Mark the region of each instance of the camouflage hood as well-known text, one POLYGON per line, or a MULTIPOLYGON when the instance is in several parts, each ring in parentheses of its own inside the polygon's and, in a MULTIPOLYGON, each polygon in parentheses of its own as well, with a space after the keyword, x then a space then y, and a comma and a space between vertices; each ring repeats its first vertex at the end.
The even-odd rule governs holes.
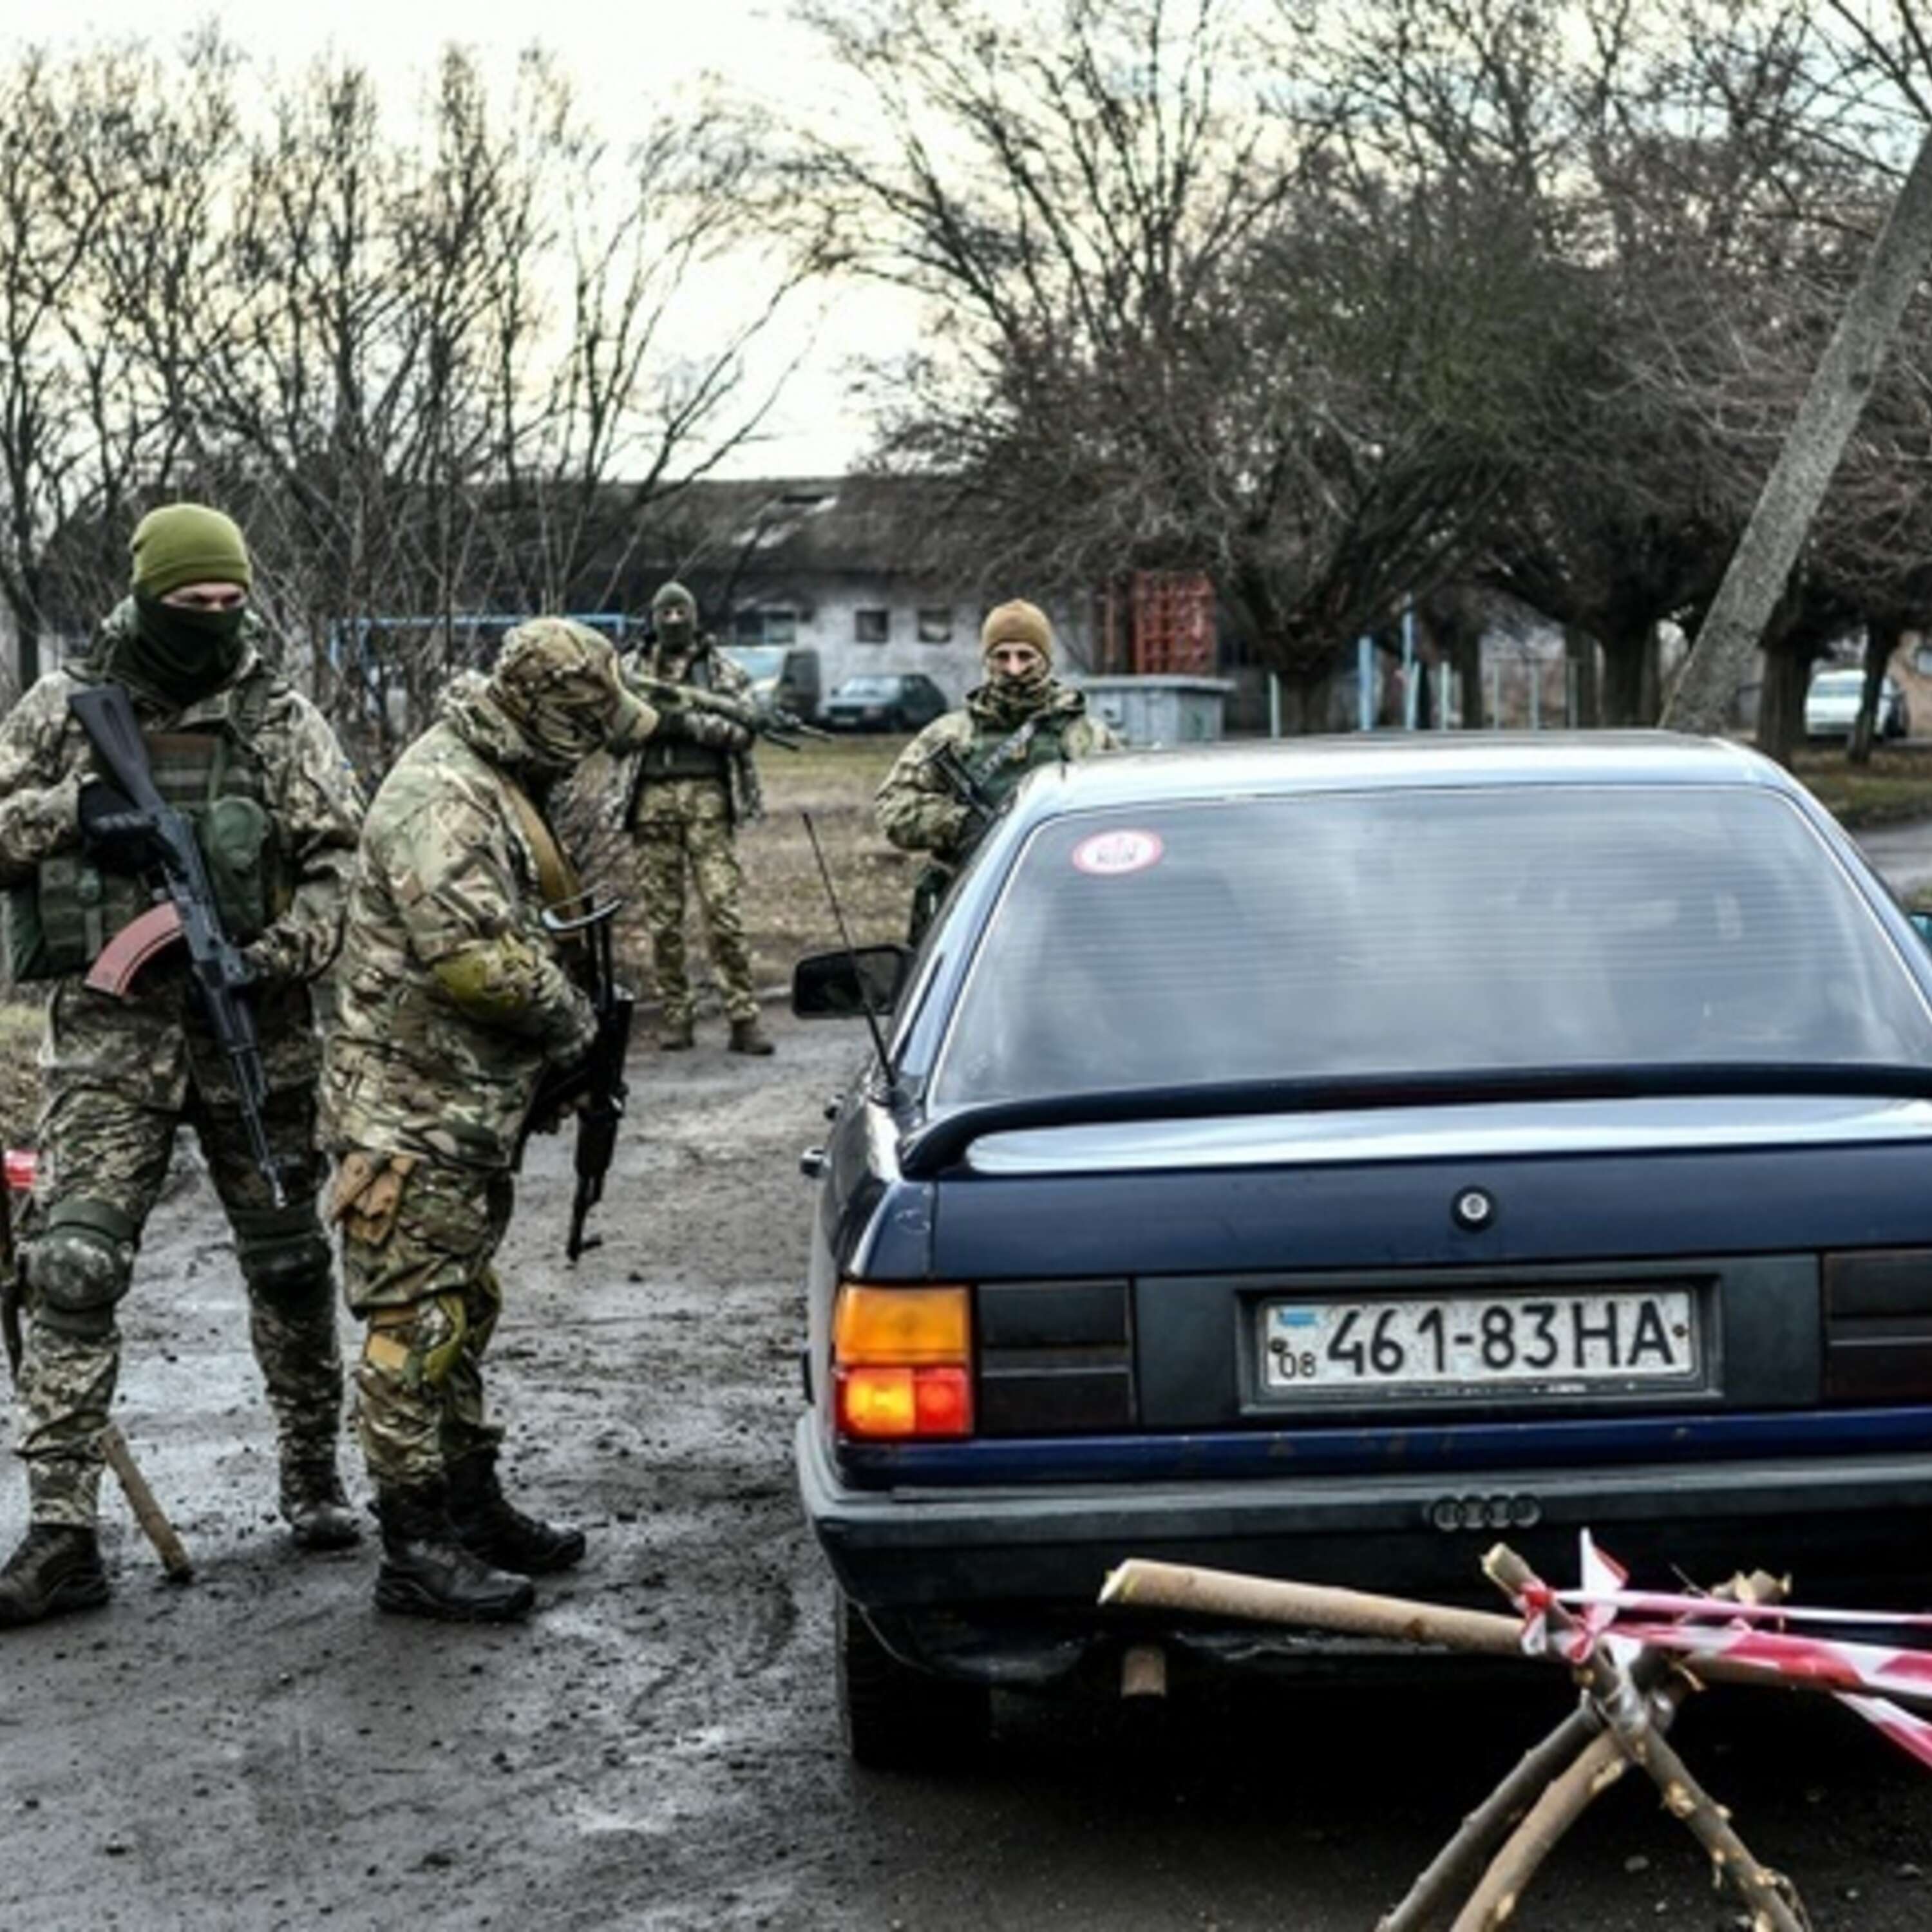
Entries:
POLYGON ((557 776, 555 765, 538 754, 519 727, 494 698, 487 678, 476 671, 464 671, 446 688, 437 705, 437 721, 446 724, 465 745, 488 764, 506 772, 525 787, 545 785, 557 776))

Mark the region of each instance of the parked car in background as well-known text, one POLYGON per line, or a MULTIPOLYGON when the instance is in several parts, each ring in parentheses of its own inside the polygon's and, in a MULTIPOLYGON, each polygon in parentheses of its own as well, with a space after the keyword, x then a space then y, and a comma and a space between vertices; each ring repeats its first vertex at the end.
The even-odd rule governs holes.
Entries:
POLYGON ((764 707, 790 712, 806 722, 816 722, 820 704, 821 686, 819 652, 811 646, 734 644, 722 647, 751 679, 754 699, 764 707))
MULTIPOLYGON (((1864 672, 1858 668, 1820 670, 1811 680, 1804 702, 1804 722, 1806 736, 1815 739, 1850 736, 1855 728, 1864 691, 1864 672)), ((1874 721, 1874 736, 1886 740, 1901 739, 1910 734, 1909 707, 1903 688, 1888 674, 1883 678, 1874 721)))
POLYGON ((874 1765, 932 1763, 970 1750, 988 1728, 990 1686, 1117 1685, 1127 1646, 1161 1646, 1178 1688, 1191 1666, 1306 1652, 1304 1636, 1096 1604, 1107 1573, 1130 1556, 1484 1603, 1480 1553, 1504 1536, 1553 1582, 1574 1582, 1582 1528, 1647 1582, 1790 1569, 1832 1599, 1922 1602, 1932 1502, 1932 954, 1845 834, 1787 773, 1741 747, 1659 734, 1338 740, 1119 755, 1036 771, 977 850, 915 956, 890 946, 801 962, 794 1004, 806 1017, 887 1008, 883 1044, 805 1165, 820 1178, 808 1262, 807 1407, 795 1441, 803 1506, 836 1577, 839 1700, 851 1751, 874 1765))
POLYGON ((944 693, 931 678, 921 673, 870 674, 848 677, 836 687, 821 708, 819 722, 828 729, 909 732, 918 730, 950 709, 944 693))

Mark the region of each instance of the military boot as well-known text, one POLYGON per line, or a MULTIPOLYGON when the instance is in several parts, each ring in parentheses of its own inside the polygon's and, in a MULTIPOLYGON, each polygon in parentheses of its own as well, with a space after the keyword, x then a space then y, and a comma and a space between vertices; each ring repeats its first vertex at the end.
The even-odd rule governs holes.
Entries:
POLYGON ((694 1023, 688 1016, 680 1020, 665 1019, 661 1022, 657 1031, 657 1045, 660 1051, 681 1051, 691 1049, 694 1045, 694 1023))
POLYGON ((361 1540, 361 1526, 348 1502, 332 1454, 319 1457, 284 1457, 281 1468, 279 1507, 297 1547, 306 1551, 328 1551, 350 1547, 361 1540))
POLYGON ((109 1597, 109 1583, 100 1562, 95 1530, 66 1524, 34 1522, 0 1573, 0 1628, 25 1624, 53 1616, 104 1604, 109 1597))
POLYGON ((384 1555, 374 1587, 377 1607, 396 1612, 471 1622, 503 1622, 522 1618, 532 1606, 535 1592, 525 1578, 506 1574, 481 1561, 461 1544, 449 1518, 447 1485, 440 1481, 409 1489, 384 1485, 379 1497, 384 1555))
POLYGON ((586 1540, 580 1530, 553 1526, 526 1516, 512 1505, 502 1493, 496 1471, 496 1452, 492 1448, 471 1452, 448 1467, 450 1511, 459 1540, 472 1554, 496 1568, 527 1576, 548 1574, 572 1567, 582 1558, 586 1540))
POLYGON ((757 1017, 745 1019, 734 1019, 730 1024, 728 1050, 733 1052, 757 1056, 770 1056, 775 1051, 773 1042, 761 1031, 757 1017))

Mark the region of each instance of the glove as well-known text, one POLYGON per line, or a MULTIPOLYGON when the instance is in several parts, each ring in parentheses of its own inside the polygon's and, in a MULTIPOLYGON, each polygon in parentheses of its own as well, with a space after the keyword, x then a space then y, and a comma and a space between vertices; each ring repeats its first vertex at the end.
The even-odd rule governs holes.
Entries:
POLYGON ((78 795, 77 812, 82 850, 98 865, 111 872, 140 873, 158 862, 160 850, 148 820, 124 793, 109 782, 96 778, 83 782, 78 795))
POLYGON ((297 981, 302 976, 297 957, 287 941, 287 936, 272 928, 241 948, 242 958, 250 971, 252 982, 272 985, 297 981))

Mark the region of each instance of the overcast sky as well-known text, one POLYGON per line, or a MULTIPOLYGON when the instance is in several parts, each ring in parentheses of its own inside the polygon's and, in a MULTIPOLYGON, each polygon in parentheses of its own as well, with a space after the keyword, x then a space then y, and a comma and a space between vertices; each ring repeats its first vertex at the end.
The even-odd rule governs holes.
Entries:
MULTIPOLYGON (((226 38, 256 58, 296 68, 331 48, 360 57, 393 97, 405 102, 450 41, 476 50, 494 78, 506 86, 518 52, 537 43, 557 56, 601 125, 621 142, 663 98, 694 88, 708 72, 727 78, 736 92, 781 107, 835 86, 812 40, 773 0, 542 0, 536 5, 498 0, 79 0, 58 11, 40 0, 0 0, 0 20, 9 39, 59 46, 104 38, 136 37, 164 44, 214 19, 226 38)), ((782 340, 768 346, 765 367, 774 372, 802 352, 806 358, 760 444, 732 466, 738 473, 811 474, 839 472, 861 452, 865 428, 844 406, 841 360, 860 347, 890 348, 914 326, 907 304, 883 293, 842 294, 832 318, 802 305, 782 340)))

